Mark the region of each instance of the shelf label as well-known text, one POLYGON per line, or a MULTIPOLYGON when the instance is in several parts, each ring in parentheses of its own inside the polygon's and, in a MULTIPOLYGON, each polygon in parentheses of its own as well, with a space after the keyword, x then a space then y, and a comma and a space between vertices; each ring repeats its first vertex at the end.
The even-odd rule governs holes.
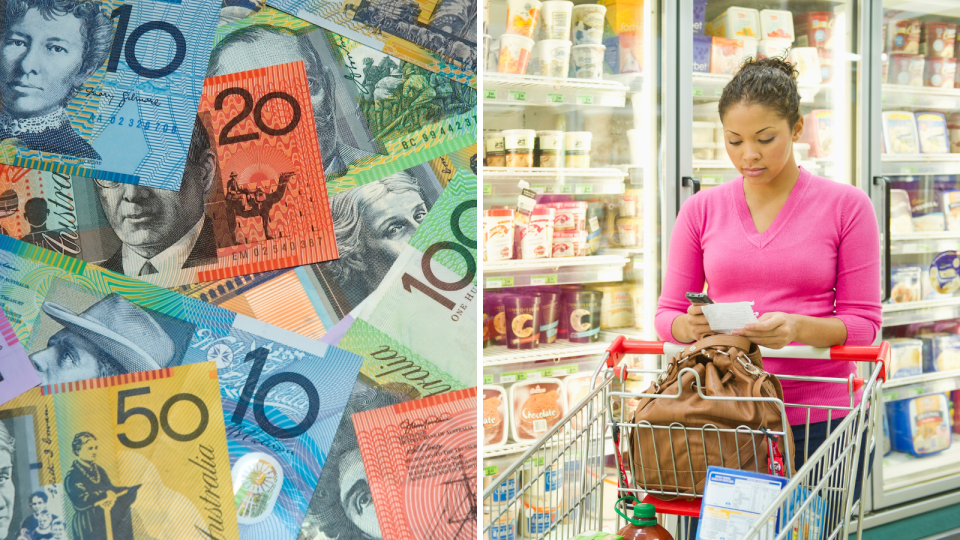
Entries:
POLYGON ((510 90, 508 93, 508 101, 527 101, 527 95, 525 91, 519 91, 510 90))
POLYGON ((564 185, 562 186, 558 186, 559 190, 559 193, 568 194, 573 194, 573 185, 564 185))
POLYGON ((492 375, 484 375, 483 378, 483 384, 486 385, 493 384, 494 380, 492 375))
POLYGON ((547 98, 548 102, 551 103, 560 104, 564 102, 564 94, 548 93, 547 98))
POLYGON ((493 288, 510 287, 514 286, 514 277, 501 277, 487 278, 485 288, 493 288))
POLYGON ((498 474, 498 466, 496 465, 490 465, 492 466, 487 466, 483 468, 483 476, 486 477, 490 476, 494 476, 498 474))
POLYGON ((589 194, 593 193, 593 184, 582 184, 575 186, 575 194, 589 194))
POLYGON ((534 371, 536 372, 532 372, 526 373, 525 380, 535 380, 543 378, 544 374, 540 371, 534 371))
POLYGON ((892 401, 897 400, 899 395, 897 391, 891 391, 893 392, 884 393, 883 396, 883 401, 892 401))
POLYGON ((696 97, 697 96, 703 96, 703 89, 701 88, 696 88, 696 87, 692 89, 692 95, 696 97))
POLYGON ((558 283, 556 273, 551 275, 541 275, 531 276, 530 281, 530 286, 550 285, 554 285, 558 283))
POLYGON ((522 464, 525 466, 542 467, 545 463, 545 456, 540 456, 535 458, 529 458, 522 464))
POLYGON ((917 172, 917 168, 913 166, 901 166, 900 169, 900 174, 914 174, 917 172))
POLYGON ((483 184, 483 189, 482 193, 485 195, 488 195, 492 194, 492 185, 490 184, 483 184))
POLYGON ((590 95, 577 95, 577 104, 584 105, 594 105, 594 96, 590 95))
POLYGON ((484 99, 496 99, 497 97, 496 90, 486 90, 485 88, 484 93, 484 99))
POLYGON ((568 374, 567 369, 563 368, 557 368, 559 369, 554 369, 551 376, 555 377, 564 376, 568 374))
POLYGON ((508 374, 500 374, 499 379, 499 383, 508 383, 517 381, 517 374, 513 373, 508 374))
POLYGON ((717 184, 722 183, 722 177, 713 175, 703 175, 701 179, 702 184, 717 184))

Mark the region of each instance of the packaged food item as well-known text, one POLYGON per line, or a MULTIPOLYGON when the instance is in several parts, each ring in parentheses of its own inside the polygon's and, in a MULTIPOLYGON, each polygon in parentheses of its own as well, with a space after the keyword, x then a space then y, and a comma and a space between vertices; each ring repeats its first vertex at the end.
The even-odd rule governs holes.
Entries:
POLYGON ((890 303, 905 303, 919 301, 921 297, 921 287, 920 282, 923 271, 919 266, 913 265, 907 265, 903 266, 895 266, 891 268, 891 288, 890 303))
POLYGON ((643 241, 643 222, 641 218, 617 218, 617 226, 619 235, 620 243, 623 247, 642 247, 643 241))
POLYGON ((816 11, 812 12, 799 13, 794 16, 794 23, 796 38, 796 46, 801 47, 815 47, 825 49, 832 49, 832 43, 834 24, 834 13, 829 11, 816 11))
POLYGON ((525 74, 534 44, 533 40, 527 37, 521 35, 507 34, 503 34, 500 38, 499 52, 497 66, 498 73, 517 74, 525 74))
POLYGON ((909 190, 908 193, 910 199, 913 227, 915 232, 933 232, 945 230, 945 216, 940 207, 941 200, 942 198, 939 191, 933 190, 909 190))
POLYGON ((573 6, 573 2, 566 0, 546 0, 541 3, 540 10, 540 39, 545 40, 565 40, 569 39, 571 28, 571 21, 573 6))
POLYGON ((954 84, 956 77, 956 58, 925 57, 924 86, 944 88, 954 88, 954 84))
POLYGON ((960 153, 960 113, 950 113, 947 117, 948 138, 950 143, 950 153, 960 153))
POLYGON ((916 128, 916 122, 912 112, 904 111, 884 111, 882 114, 884 143, 887 153, 898 154, 915 154, 920 152, 919 141, 916 128))
POLYGON ((821 76, 822 83, 828 83, 832 81, 833 69, 833 50, 821 48, 817 48, 818 58, 819 59, 821 76))
POLYGON ((585 256, 587 233, 585 230, 578 230, 556 231, 555 229, 553 239, 553 250, 552 257, 556 258, 565 257, 578 257, 585 256))
POLYGON ((716 158, 719 145, 712 141, 707 142, 696 142, 692 143, 692 159, 699 160, 712 160, 716 158))
POLYGON ((906 452, 918 457, 933 455, 949 448, 952 443, 948 400, 944 394, 936 393, 887 403, 887 411, 889 418, 893 447, 895 451, 906 452))
POLYGON ((741 63, 749 59, 756 58, 758 53, 759 44, 760 40, 756 38, 751 38, 743 37, 741 38, 736 38, 743 42, 743 51, 741 57, 741 63))
POLYGON ((562 306, 561 301, 561 296, 559 292, 536 291, 531 294, 540 297, 540 344, 554 343, 557 339, 562 306))
POLYGON ((520 514, 520 529, 522 534, 527 537, 539 538, 550 529, 557 520, 561 510, 560 505, 554 506, 540 506, 524 501, 522 501, 523 508, 520 514))
POLYGON ((757 54, 758 58, 775 57, 781 57, 788 56, 787 54, 789 50, 793 45, 792 40, 780 39, 763 39, 759 41, 757 54))
POLYGON ((568 340, 577 343, 586 343, 597 342, 599 339, 602 292, 595 290, 584 290, 577 292, 571 292, 564 295, 563 300, 565 313, 569 327, 568 340))
POLYGON ((705 20, 707 0, 693 0, 693 29, 695 37, 698 35, 703 36, 705 32, 705 20))
POLYGON ((819 85, 822 81, 822 76, 818 50, 814 47, 795 47, 790 50, 790 61, 797 66, 798 74, 798 84, 803 85, 819 85))
POLYGON ((713 37, 712 41, 710 61, 710 73, 732 75, 736 73, 742 59, 744 50, 743 41, 738 39, 731 39, 720 37, 713 37))
MULTIPOLYGON (((502 515, 495 517, 493 512, 484 512, 483 517, 484 522, 483 527, 485 528, 487 524, 493 521, 489 528, 485 540, 515 540, 520 537, 517 528, 517 520, 516 513, 512 508, 502 515)), ((495 506, 489 509, 497 510, 495 506)))
POLYGON ((915 114, 921 153, 949 153, 949 143, 947 133, 946 117, 941 113, 931 112, 919 112, 915 114))
POLYGON ((534 165, 538 167, 559 168, 563 168, 564 158, 564 132, 560 131, 537 131, 534 154, 534 165))
POLYGON ((603 72, 605 45, 584 44, 571 46, 571 53, 572 61, 576 78, 583 79, 601 79, 603 72))
POLYGON ((555 215, 555 209, 541 205, 536 205, 531 214, 529 222, 524 226, 518 227, 517 233, 519 237, 520 259, 529 259, 548 258, 552 256, 552 246, 553 226, 555 215))
POLYGON ((922 22, 916 19, 902 19, 896 21, 890 22, 887 32, 887 51, 891 53, 919 54, 919 50, 922 22))
POLYGON ((943 333, 921 335, 920 338, 923 343, 923 373, 927 373, 960 370, 960 335, 943 333))
POLYGON ((502 386, 494 385, 484 385, 482 389, 483 395, 482 406, 483 444, 485 449, 491 449, 504 445, 507 441, 509 430, 509 416, 508 411, 509 401, 506 391, 502 386))
POLYGON ((486 260, 490 261, 513 260, 514 230, 514 209, 488 209, 483 211, 485 236, 486 260))
POLYGON ((588 168, 590 165, 590 153, 593 134, 588 131, 581 131, 577 132, 565 132, 564 139, 565 166, 568 168, 588 168))
POLYGON ((505 35, 515 35, 529 38, 533 38, 535 34, 536 25, 538 21, 541 5, 540 0, 507 0, 507 18, 505 35))
POLYGON ((830 157, 833 152, 833 111, 828 109, 817 109, 810 112, 805 119, 805 126, 801 141, 810 145, 809 153, 811 157, 820 158, 830 157))
POLYGON ((539 347, 540 329, 540 298, 536 296, 523 294, 508 294, 503 297, 505 307, 507 344, 507 348, 523 350, 539 347))
POLYGON ((913 232, 912 216, 909 193, 905 190, 899 189, 891 189, 891 202, 890 206, 891 234, 905 234, 913 232))
POLYGON ((695 121, 691 123, 693 128, 692 133, 692 142, 695 143, 714 142, 715 135, 715 131, 717 128, 717 124, 713 122, 695 121))
POLYGON ((945 214, 946 224, 946 229, 952 231, 960 231, 960 189, 942 192, 941 208, 945 214))
POLYGON ((713 38, 708 36, 698 35, 693 35, 693 73, 711 73, 711 59, 713 38))
POLYGON ((956 40, 956 25, 954 24, 941 21, 928 21, 923 23, 922 32, 922 40, 920 53, 928 57, 933 57, 952 58, 954 55, 954 48, 956 40))
POLYGON ((888 378, 900 378, 918 375, 922 373, 922 341, 918 339, 904 338, 892 338, 888 340, 891 347, 890 360, 890 364, 887 370, 887 374, 888 378))
POLYGON ((593 255, 597 253, 601 244, 601 228, 600 221, 603 216, 603 204, 598 201, 593 201, 588 203, 586 218, 587 237, 586 254, 593 255))
POLYGON ((626 189, 623 195, 619 198, 617 207, 621 218, 634 217, 638 217, 642 215, 642 201, 643 191, 634 189, 626 189))
POLYGON ((511 168, 520 167, 533 167, 533 162, 534 146, 536 134, 535 130, 523 129, 512 129, 503 131, 506 160, 506 166, 511 168))
POLYGON ((931 263, 930 270, 930 276, 933 287, 936 291, 942 294, 951 295, 960 289, 960 257, 956 251, 951 250, 942 252, 936 255, 931 263))
POLYGON ((601 299, 601 309, 600 324, 601 328, 620 328, 632 326, 634 321, 633 302, 629 290, 629 284, 620 283, 599 287, 603 295, 601 299))
MULTIPOLYGON (((537 70, 540 76, 551 77, 567 77, 569 69, 571 42, 567 40, 553 39, 545 39, 536 43, 534 49, 536 52, 536 63, 540 65, 537 70)), ((531 60, 531 64, 535 63, 531 60)))
POLYGON ((582 4, 574 7, 572 11, 572 36, 574 45, 598 45, 602 44, 602 39, 606 10, 605 6, 597 4, 582 4))
POLYGON ((889 455, 892 451, 890 432, 888 417, 886 413, 886 407, 883 407, 880 413, 882 417, 883 427, 883 456, 889 455))
POLYGON ((561 420, 567 411, 565 394, 562 382, 555 378, 543 378, 536 380, 516 382, 510 389, 512 410, 514 414, 511 424, 513 440, 519 442, 535 440, 544 434, 561 420))
POLYGON ((585 230, 585 223, 588 204, 586 201, 566 201, 562 202, 543 203, 542 206, 555 209, 554 232, 566 231, 585 230))
POLYGON ((489 167, 506 167, 504 141, 502 133, 497 132, 495 133, 488 133, 484 135, 484 143, 486 152, 485 157, 485 165, 489 167))
POLYGON ((793 41, 795 38, 793 15, 792 11, 786 11, 766 9, 759 12, 761 32, 761 39, 781 39, 793 41))
POLYGON ((617 73, 623 74, 634 73, 642 73, 643 59, 643 39, 642 35, 638 36, 634 33, 619 35, 617 47, 618 54, 617 73))
POLYGON ((643 0, 604 0, 603 4, 606 8, 605 22, 603 36, 603 44, 606 48, 604 53, 606 65, 612 73, 643 73, 644 11, 643 0))
POLYGON ((593 374, 584 372, 569 375, 564 378, 565 391, 568 402, 568 410, 572 410, 584 399, 589 395, 593 374))
POLYGON ((524 73, 527 75, 540 76, 540 67, 541 69, 539 54, 540 56, 540 50, 537 46, 536 41, 535 41, 527 63, 527 68, 524 73))
POLYGON ((925 60, 922 55, 914 54, 890 54, 890 64, 887 82, 891 84, 895 84, 911 86, 922 86, 924 78, 924 68, 925 60))
POLYGON ((761 34, 760 12, 755 9, 736 7, 731 7, 726 10, 718 17, 711 21, 712 36, 716 37, 735 38, 745 37, 754 38, 759 38, 761 34))

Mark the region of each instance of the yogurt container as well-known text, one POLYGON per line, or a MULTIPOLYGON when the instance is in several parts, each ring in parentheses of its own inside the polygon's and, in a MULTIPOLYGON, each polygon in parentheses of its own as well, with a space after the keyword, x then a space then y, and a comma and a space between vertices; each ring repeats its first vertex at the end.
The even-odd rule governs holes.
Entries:
POLYGON ((576 78, 585 79, 601 79, 603 72, 605 46, 601 45, 587 44, 573 45, 570 50, 576 78))
POLYGON ((619 218, 617 221, 617 227, 619 235, 620 243, 623 247, 641 247, 643 242, 643 225, 642 218, 619 218))
POLYGON ((548 258, 552 256, 552 248, 553 226, 555 214, 555 209, 538 205, 534 209, 526 226, 518 228, 521 259, 531 259, 548 258))
POLYGON ((514 209, 488 209, 483 211, 485 236, 486 260, 493 261, 509 260, 513 259, 514 232, 514 209))
POLYGON ((570 35, 573 5, 572 1, 562 0, 546 0, 541 3, 540 17, 541 21, 540 32, 540 38, 543 40, 568 40, 570 35))
POLYGON ((629 284, 620 283, 597 287, 603 294, 601 301, 601 309, 600 324, 601 328, 615 328, 632 327, 634 322, 633 302, 629 290, 629 284))
POLYGON ((506 165, 504 142, 504 138, 501 132, 489 133, 484 135, 484 146, 486 151, 485 158, 485 165, 489 167, 505 167, 506 165))
POLYGON ((917 457, 929 456, 948 449, 952 442, 948 400, 943 393, 935 393, 908 399, 893 401, 886 404, 894 450, 909 453, 917 457))
POLYGON ((504 34, 500 38, 499 56, 497 66, 498 73, 517 74, 525 74, 534 43, 532 39, 521 35, 509 34, 504 34))
POLYGON ((547 39, 536 42, 535 49, 535 56, 539 65, 538 72, 539 76, 554 77, 567 77, 569 69, 571 42, 567 40, 553 39, 547 39))
POLYGON ((956 78, 956 59, 952 58, 932 57, 926 57, 924 64, 924 86, 943 88, 954 88, 954 82, 956 78))
POLYGON ((737 38, 746 37, 759 39, 761 35, 760 13, 755 9, 736 7, 729 7, 720 16, 711 21, 708 31, 711 35, 729 38, 737 38))
POLYGON ((744 51, 744 44, 742 40, 717 37, 713 37, 712 41, 710 63, 710 73, 733 75, 739 67, 744 51))
MULTIPOLYGON (((484 449, 498 448, 506 443, 509 432, 509 402, 506 390, 502 386, 494 385, 483 385, 482 390, 483 394, 482 405, 483 443, 484 449)), ((515 494, 516 487, 514 478, 511 484, 515 494)), ((509 499, 501 502, 507 503, 509 499)), ((505 491, 508 486, 504 486, 505 491)))
POLYGON ((585 251, 586 247, 587 233, 584 229, 575 231, 555 231, 553 238, 553 250, 552 257, 556 258, 567 257, 581 257, 586 255, 585 251))
POLYGON ((535 130, 522 129, 504 130, 503 133, 507 167, 533 167, 533 153, 536 134, 535 130))
POLYGON ((534 158, 535 166, 539 167, 554 168, 559 168, 563 167, 565 158, 564 153, 564 131, 536 131, 536 141, 534 158))
POLYGON ((893 338, 888 340, 891 346, 890 361, 887 371, 888 378, 900 378, 920 375, 922 371, 922 341, 918 339, 904 338, 893 338))
POLYGON ((513 413, 511 428, 513 440, 519 442, 536 440, 560 421, 567 412, 565 392, 561 380, 554 378, 544 378, 540 379, 516 382, 510 389, 510 402, 513 413))
POLYGON ((523 508, 520 515, 520 528, 521 534, 527 537, 539 538, 550 529, 557 520, 561 510, 561 506, 539 506, 523 501, 523 508))
POLYGON ((602 41, 605 17, 607 9, 605 6, 597 4, 581 4, 572 8, 572 40, 574 46, 583 45, 601 45, 602 41))
POLYGON ((528 38, 533 38, 541 7, 541 2, 538 0, 507 0, 507 13, 506 34, 521 36, 528 38))
POLYGON ((553 229, 555 233, 565 231, 585 231, 585 223, 588 204, 586 201, 566 201, 562 202, 545 203, 541 206, 553 208, 556 210, 553 229))
POLYGON ((492 521, 485 540, 516 540, 518 537, 516 513, 511 509, 495 519, 492 512, 484 512, 484 527, 492 521))
POLYGON ((759 12, 761 32, 760 39, 780 39, 794 41, 795 37, 793 15, 792 11, 786 11, 766 9, 759 12))
POLYGON ((588 131, 582 131, 580 132, 566 132, 564 135, 564 141, 565 167, 570 168, 588 168, 590 165, 590 153, 593 134, 588 131))

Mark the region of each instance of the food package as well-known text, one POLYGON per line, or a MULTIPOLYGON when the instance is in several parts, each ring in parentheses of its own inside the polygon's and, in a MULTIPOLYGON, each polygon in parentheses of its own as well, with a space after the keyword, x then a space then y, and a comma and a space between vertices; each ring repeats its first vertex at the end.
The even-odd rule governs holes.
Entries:
POLYGON ((713 38, 701 35, 693 35, 693 73, 711 73, 711 55, 713 38))
POLYGON ((887 83, 910 86, 923 86, 924 82, 924 70, 925 60, 923 56, 918 54, 890 54, 890 65, 888 69, 887 83))
POLYGON ((583 400, 589 395, 593 374, 585 372, 583 373, 578 373, 567 376, 563 379, 565 388, 565 393, 568 404, 568 411, 573 409, 583 400))
POLYGON ((921 35, 920 53, 928 57, 933 57, 952 58, 954 54, 956 38, 956 25, 954 24, 941 21, 928 21, 923 24, 921 35))
POLYGON ((619 236, 620 244, 624 247, 642 247, 643 243, 643 222, 642 218, 635 218, 625 217, 616 219, 617 229, 619 236))
POLYGON ((550 258, 552 254, 552 245, 553 227, 556 209, 541 205, 536 205, 527 224, 522 226, 518 226, 517 231, 520 259, 528 259, 550 258))
POLYGON ((744 45, 742 40, 736 39, 731 39, 714 36, 712 40, 710 63, 710 73, 731 75, 735 74, 740 65, 744 51, 744 45))
POLYGON ((960 256, 956 251, 951 250, 938 253, 933 259, 930 266, 930 280, 934 290, 942 294, 951 295, 960 289, 960 256))
POLYGON ((484 449, 490 449, 502 446, 506 443, 509 432, 509 402, 506 390, 502 386, 494 385, 485 385, 482 387, 483 395, 482 407, 483 439, 484 449))
POLYGON ((558 231, 554 230, 553 241, 553 248, 552 257, 556 258, 565 257, 581 257, 586 255, 586 249, 587 231, 583 230, 574 230, 558 231))
POLYGON ((758 57, 757 56, 759 45, 759 39, 742 37, 744 38, 736 38, 742 41, 744 46, 741 58, 741 63, 749 59, 758 57))
POLYGON ((489 209, 483 211, 484 221, 484 230, 485 260, 494 261, 509 260, 513 258, 514 231, 514 209, 489 209))
POLYGON ((950 113, 947 117, 948 138, 950 142, 950 153, 960 153, 960 113, 950 113))
POLYGON ((887 411, 889 418, 893 447, 895 451, 910 453, 917 457, 929 456, 948 449, 952 443, 948 399, 943 393, 935 393, 908 399, 894 401, 887 403, 887 411))
POLYGON ((912 221, 912 217, 909 194, 906 190, 898 189, 891 189, 890 217, 891 221, 891 234, 906 234, 914 232, 912 221))
POLYGON ((888 340, 891 348, 890 357, 890 364, 887 369, 887 375, 888 379, 900 378, 920 375, 922 372, 922 349, 923 343, 920 339, 904 338, 893 338, 888 340))
POLYGON ((761 34, 760 19, 760 15, 759 11, 755 9, 736 7, 731 7, 726 10, 718 17, 711 21, 708 33, 714 37, 735 38, 747 37, 752 38, 760 38, 761 34))
POLYGON ((602 43, 606 48, 604 52, 605 62, 611 73, 642 73, 644 36, 643 31, 643 0, 604 0, 603 4, 606 8, 602 43))
POLYGON ((943 88, 954 88, 956 76, 956 59, 951 57, 950 58, 934 57, 926 57, 924 71, 924 86, 943 88))
POLYGON ((910 199, 911 210, 914 232, 935 232, 946 230, 945 216, 940 207, 941 201, 940 192, 933 190, 910 190, 908 192, 910 199))
POLYGON ((960 335, 945 333, 927 334, 919 336, 923 344, 923 363, 922 372, 927 373, 960 370, 960 335))
POLYGON ((883 431, 883 456, 889 455, 892 451, 892 446, 888 416, 886 413, 886 407, 883 407, 880 412, 882 417, 883 431))
POLYGON ((517 442, 532 441, 538 439, 561 420, 567 412, 565 392, 561 380, 554 378, 543 378, 534 380, 517 382, 510 389, 510 401, 513 413, 510 424, 513 440, 517 442))
POLYGON ((795 65, 799 73, 798 80, 798 84, 803 85, 819 85, 822 81, 822 75, 820 67, 820 60, 817 48, 813 47, 795 47, 790 50, 790 62, 795 65))
POLYGON ((832 12, 826 11, 818 11, 814 12, 800 13, 794 15, 794 26, 796 37, 795 44, 799 47, 814 47, 828 49, 832 49, 832 42, 835 16, 832 12))
POLYGON ((793 41, 795 37, 793 15, 792 11, 786 11, 766 9, 759 11, 761 32, 760 39, 783 39, 793 41))
POLYGON ((809 156, 815 158, 822 158, 831 157, 833 150, 834 131, 833 128, 833 111, 828 109, 817 109, 812 111, 806 116, 803 133, 801 137, 801 141, 810 145, 809 156))
POLYGON ((946 229, 952 231, 960 231, 960 190, 951 190, 942 192, 941 197, 941 209, 945 215, 946 225, 946 229))
POLYGON ((707 0, 693 0, 693 26, 694 36, 701 36, 705 35, 705 27, 706 21, 705 17, 706 13, 707 0))
POLYGON ((793 45, 792 41, 784 39, 763 39, 759 41, 757 56, 759 58, 774 57, 781 57, 788 56, 788 52, 793 45))
POLYGON ((834 72, 833 67, 833 52, 831 49, 817 48, 818 57, 820 65, 821 77, 823 83, 828 83, 832 81, 832 77, 834 72))
POLYGON ((946 119, 942 113, 932 112, 917 112, 915 115, 921 152, 926 154, 949 153, 949 144, 946 119))
POLYGON ((601 328, 620 328, 633 326, 634 322, 633 302, 630 293, 631 284, 627 283, 618 283, 594 287, 603 293, 601 301, 601 315, 600 322, 601 328))
POLYGON ((883 111, 882 115, 884 144, 887 153, 896 154, 915 154, 920 152, 915 118, 912 112, 904 111, 883 111))
POLYGON ((887 52, 892 53, 920 54, 920 42, 922 22, 916 19, 904 19, 896 21, 890 22, 887 31, 887 52))
POLYGON ((555 209, 554 224, 553 228, 554 232, 567 231, 585 230, 586 215, 588 203, 585 201, 566 201, 562 202, 544 203, 538 206, 555 209))
POLYGON ((923 272, 922 267, 915 265, 905 265, 891 267, 891 287, 890 302, 898 304, 919 301, 921 297, 921 286, 920 282, 923 272))

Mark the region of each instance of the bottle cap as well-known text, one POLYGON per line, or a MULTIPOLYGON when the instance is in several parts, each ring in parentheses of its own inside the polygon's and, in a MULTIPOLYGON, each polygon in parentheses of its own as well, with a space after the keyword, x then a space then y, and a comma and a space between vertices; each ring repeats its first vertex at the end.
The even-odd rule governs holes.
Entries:
POLYGON ((654 506, 650 504, 641 503, 634 506, 634 518, 652 519, 656 519, 656 510, 654 506))

